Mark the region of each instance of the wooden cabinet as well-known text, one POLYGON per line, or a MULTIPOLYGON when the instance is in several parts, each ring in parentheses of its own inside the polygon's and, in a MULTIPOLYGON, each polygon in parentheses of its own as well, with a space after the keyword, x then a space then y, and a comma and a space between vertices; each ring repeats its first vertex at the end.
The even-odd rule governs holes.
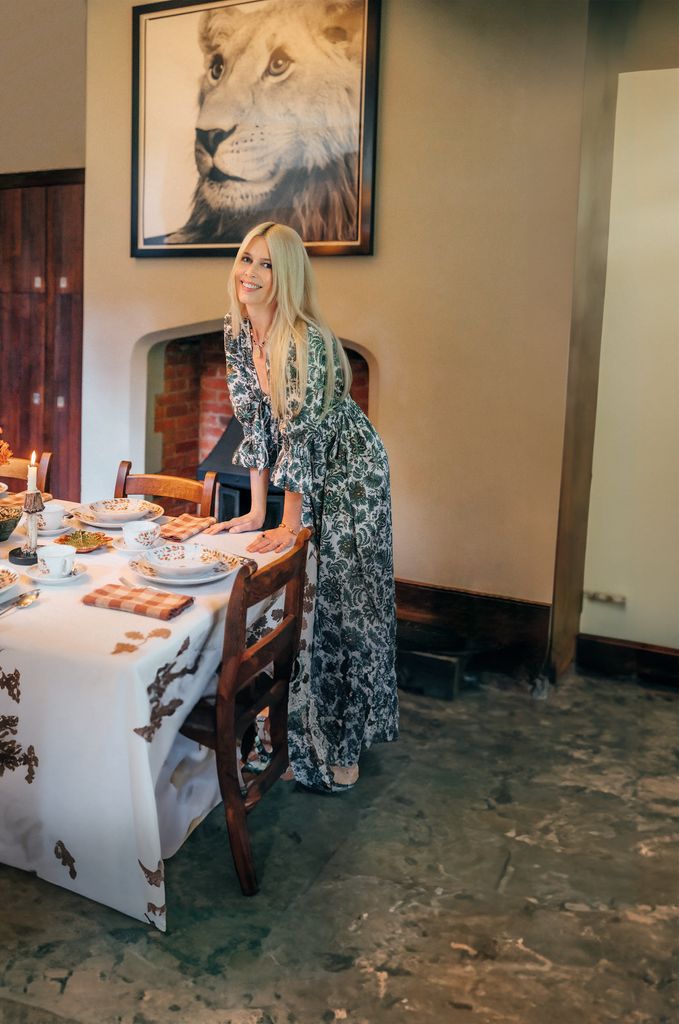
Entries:
POLYGON ((26 187, 3 187, 0 179, 0 419, 5 437, 17 455, 26 456, 34 449, 54 451, 51 491, 66 499, 79 500, 80 492, 83 242, 84 183, 78 182, 33 185, 26 187))
POLYGON ((44 293, 46 289, 46 189, 42 187, 0 189, 0 291, 6 294, 25 294, 44 293))

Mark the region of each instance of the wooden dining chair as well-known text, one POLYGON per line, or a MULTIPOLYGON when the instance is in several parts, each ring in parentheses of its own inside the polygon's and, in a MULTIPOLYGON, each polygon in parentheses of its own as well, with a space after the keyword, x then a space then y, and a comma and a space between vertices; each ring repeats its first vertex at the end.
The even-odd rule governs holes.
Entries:
MULTIPOLYGON (((0 482, 9 482, 11 490, 25 490, 28 474, 28 468, 30 464, 30 458, 13 457, 0 468, 0 482), (16 480, 20 485, 16 486, 16 480)), ((38 460, 37 487, 42 492, 47 492, 49 488, 52 458, 52 452, 44 451, 38 460)))
POLYGON ((216 765, 232 856, 243 894, 254 895, 258 887, 246 817, 288 766, 287 733, 287 705, 290 680, 300 641, 307 551, 311 530, 302 529, 291 550, 273 562, 253 573, 248 567, 241 568, 236 576, 229 600, 225 625, 223 654, 216 699, 202 699, 192 710, 180 730, 183 735, 216 751, 216 765), (239 761, 246 734, 252 733, 258 713, 268 706, 272 752, 267 767, 257 774, 248 771, 245 764, 239 780, 239 761), (286 590, 282 615, 273 629, 258 640, 248 642, 246 612, 256 604, 282 590, 286 590), (269 676, 263 671, 271 664, 274 672, 269 676))
POLYGON ((199 515, 204 517, 214 514, 214 510, 217 476, 215 472, 207 472, 203 481, 163 474, 131 474, 131 461, 123 460, 120 464, 115 485, 114 498, 124 497, 130 494, 140 494, 177 499, 196 504, 199 515))

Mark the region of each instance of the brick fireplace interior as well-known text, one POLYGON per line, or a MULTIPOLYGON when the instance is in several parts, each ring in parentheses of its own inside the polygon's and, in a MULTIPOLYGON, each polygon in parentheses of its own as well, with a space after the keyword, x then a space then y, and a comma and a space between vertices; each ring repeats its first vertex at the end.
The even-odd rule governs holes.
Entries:
MULTIPOLYGON (((166 344, 159 392, 154 396, 153 429, 160 438, 159 472, 195 478, 200 464, 219 441, 233 416, 226 380, 222 331, 174 340, 166 344)), ((368 409, 369 369, 366 360, 351 347, 351 342, 344 342, 353 373, 351 395, 366 414, 368 409)), ((186 506, 170 507, 165 499, 166 511, 171 514, 186 510, 186 506)))

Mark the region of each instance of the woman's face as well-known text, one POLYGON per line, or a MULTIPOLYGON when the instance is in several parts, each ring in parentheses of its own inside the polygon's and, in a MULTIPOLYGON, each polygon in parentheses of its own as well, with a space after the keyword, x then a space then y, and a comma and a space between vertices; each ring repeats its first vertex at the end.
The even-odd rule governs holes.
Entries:
POLYGON ((236 268, 236 278, 237 294, 239 302, 248 307, 265 307, 273 303, 272 289, 273 285, 272 269, 269 249, 264 236, 255 236, 242 254, 236 268))

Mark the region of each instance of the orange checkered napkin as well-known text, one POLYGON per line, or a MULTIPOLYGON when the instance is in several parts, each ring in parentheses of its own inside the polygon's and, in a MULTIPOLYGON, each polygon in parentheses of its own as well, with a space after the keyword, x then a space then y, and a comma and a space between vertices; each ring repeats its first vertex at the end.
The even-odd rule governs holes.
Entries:
POLYGON ((187 540, 216 522, 216 518, 212 516, 204 517, 199 517, 186 513, 175 518, 169 522, 160 527, 160 535, 164 540, 182 541, 187 540))
POLYGON ((194 598, 187 595, 164 593, 143 587, 132 587, 113 583, 98 588, 82 598, 83 603, 97 607, 120 610, 163 620, 174 618, 194 603, 194 598))

